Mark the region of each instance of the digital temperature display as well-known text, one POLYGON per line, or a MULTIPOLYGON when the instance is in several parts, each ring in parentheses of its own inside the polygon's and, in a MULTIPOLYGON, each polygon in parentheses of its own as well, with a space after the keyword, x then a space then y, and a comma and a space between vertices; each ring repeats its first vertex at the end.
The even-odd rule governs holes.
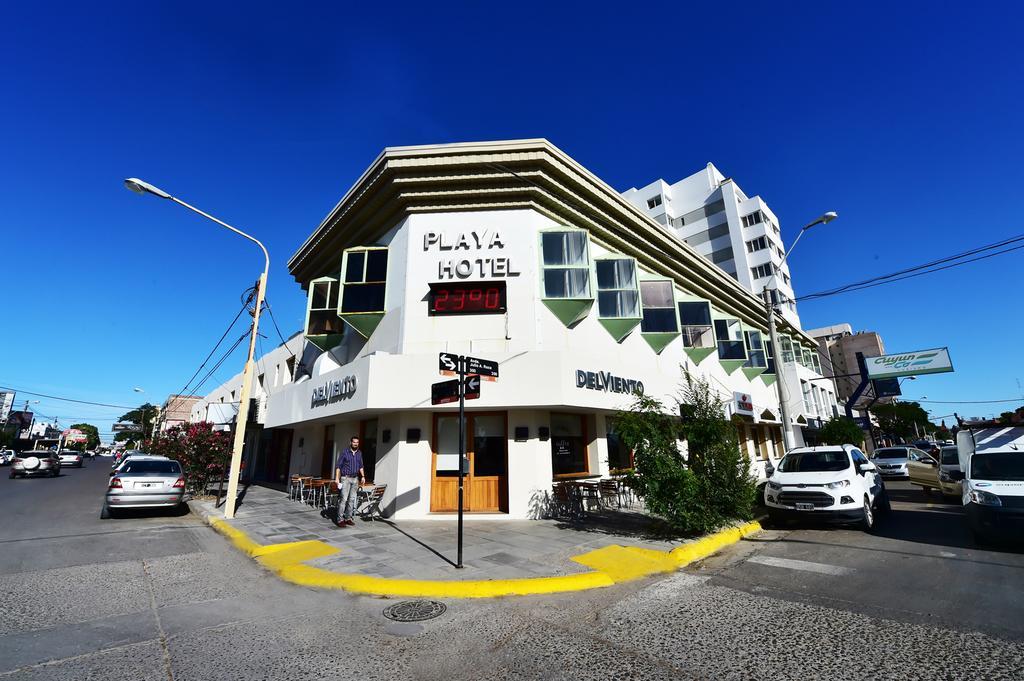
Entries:
POLYGON ((502 281, 496 282, 459 282, 430 284, 429 305, 429 314, 434 315, 491 314, 500 314, 506 312, 506 284, 502 281))

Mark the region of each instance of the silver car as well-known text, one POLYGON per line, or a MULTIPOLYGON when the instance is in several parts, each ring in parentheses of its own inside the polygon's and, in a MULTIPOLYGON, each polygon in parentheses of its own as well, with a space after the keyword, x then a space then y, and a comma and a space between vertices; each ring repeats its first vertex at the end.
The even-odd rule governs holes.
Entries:
POLYGON ((16 455, 12 462, 9 477, 11 478, 41 475, 56 477, 60 474, 61 462, 55 452, 46 450, 33 450, 16 455))
POLYGON ((61 450, 58 455, 62 466, 82 468, 84 459, 81 453, 74 450, 61 450))
POLYGON ((137 459, 133 457, 124 462, 110 479, 103 507, 101 511, 101 518, 106 519, 119 509, 126 508, 178 508, 183 502, 186 483, 180 464, 176 461, 168 459, 137 459))
POLYGON ((924 453, 912 447, 904 446, 879 448, 875 450, 872 457, 882 477, 909 478, 908 463, 911 453, 924 453))

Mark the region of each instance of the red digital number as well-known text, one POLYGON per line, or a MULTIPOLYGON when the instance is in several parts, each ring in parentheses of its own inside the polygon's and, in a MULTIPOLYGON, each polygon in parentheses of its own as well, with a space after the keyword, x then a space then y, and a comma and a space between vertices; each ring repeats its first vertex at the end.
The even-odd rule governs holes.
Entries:
POLYGON ((465 302, 466 296, 465 291, 460 289, 454 292, 453 296, 454 302, 452 309, 456 311, 460 311, 464 310, 465 306, 465 302))
POLYGON ((484 301, 484 307, 491 310, 500 308, 500 290, 496 287, 487 289, 484 301))
POLYGON ((444 311, 449 298, 449 291, 446 289, 438 289, 435 296, 435 310, 440 311, 444 311))
POLYGON ((476 310, 480 309, 483 298, 483 292, 479 289, 471 289, 469 292, 469 302, 471 303, 470 308, 476 310))

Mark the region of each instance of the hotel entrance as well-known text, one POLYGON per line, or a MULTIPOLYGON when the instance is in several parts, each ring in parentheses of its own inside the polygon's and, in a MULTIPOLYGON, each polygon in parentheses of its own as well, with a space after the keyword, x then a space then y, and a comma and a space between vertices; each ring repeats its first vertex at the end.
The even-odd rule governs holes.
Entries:
MULTIPOLYGON (((466 448, 469 465, 464 480, 464 507, 467 512, 508 512, 508 491, 507 426, 505 413, 468 413, 466 417, 466 448)), ((458 510, 459 420, 457 415, 435 414, 432 440, 433 457, 430 511, 435 512, 453 512, 458 510)))

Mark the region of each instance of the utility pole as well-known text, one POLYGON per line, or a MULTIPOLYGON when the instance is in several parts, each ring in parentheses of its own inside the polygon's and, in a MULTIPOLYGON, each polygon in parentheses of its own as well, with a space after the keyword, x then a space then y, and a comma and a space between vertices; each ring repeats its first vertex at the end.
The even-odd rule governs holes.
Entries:
POLYGON ((766 287, 763 292, 769 328, 769 336, 776 362, 776 388, 780 406, 779 410, 786 452, 796 445, 789 413, 788 400, 788 388, 785 375, 781 348, 779 342, 776 328, 774 303, 772 299, 772 292, 778 289, 770 289, 766 287))

